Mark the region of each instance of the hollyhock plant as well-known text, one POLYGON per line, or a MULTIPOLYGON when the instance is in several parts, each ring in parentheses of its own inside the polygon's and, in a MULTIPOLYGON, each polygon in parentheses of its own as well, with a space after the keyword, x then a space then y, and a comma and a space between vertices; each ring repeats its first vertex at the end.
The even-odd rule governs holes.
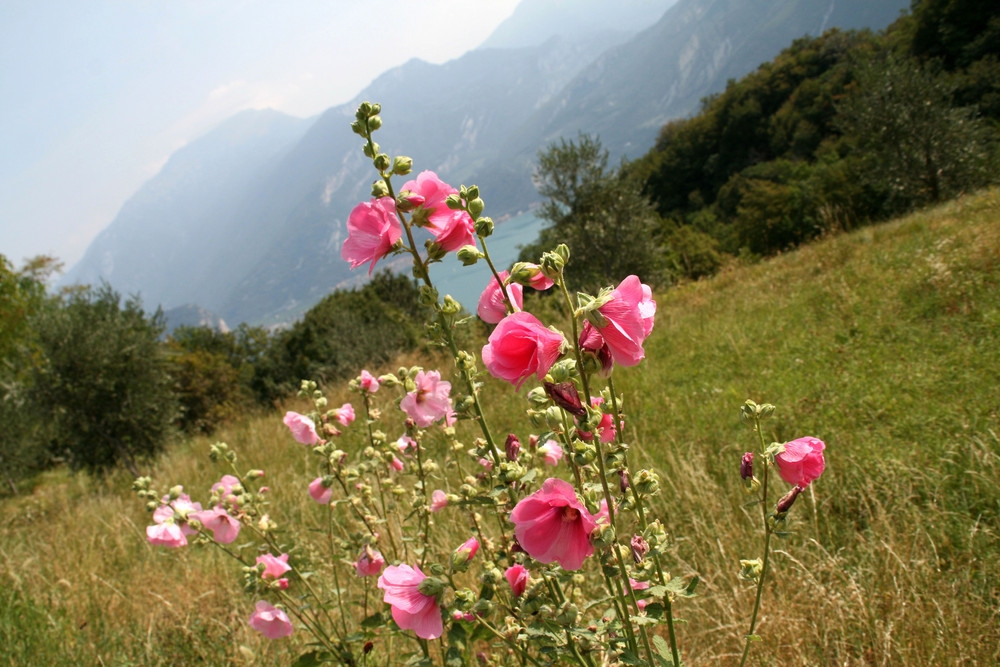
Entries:
POLYGON ((465 555, 465 561, 471 561, 477 552, 479 547, 479 540, 475 537, 471 537, 459 547, 455 550, 455 554, 460 555, 465 555))
POLYGON ((219 482, 215 483, 211 488, 211 492, 214 496, 218 496, 221 503, 230 505, 235 508, 237 507, 236 502, 236 497, 233 493, 234 489, 241 487, 239 479, 232 475, 227 474, 222 477, 219 482))
POLYGON ((443 626, 440 609, 435 596, 426 595, 419 590, 420 584, 427 578, 418 566, 401 565, 397 566, 388 566, 378 580, 377 586, 384 591, 384 602, 390 604, 393 618, 401 629, 414 631, 417 636, 426 639, 435 639, 443 635, 443 626))
POLYGON ((563 448, 558 442, 552 439, 549 439, 537 449, 538 453, 542 456, 545 463, 551 466, 557 465, 563 455, 563 448))
POLYGON ((533 373, 540 381, 559 357, 565 341, 562 335, 547 328, 532 314, 525 312, 516 312, 505 317, 494 330, 482 350, 482 359, 490 374, 497 378, 511 382, 517 390, 533 373))
MULTIPOLYGON (((478 303, 477 314, 485 322, 492 324, 498 324, 507 314, 506 307, 501 287, 496 278, 491 276, 488 284, 482 293, 478 303)), ((517 311, 523 308, 523 287, 516 283, 511 283, 506 286, 506 294, 517 311)), ((504 271, 498 274, 501 282, 506 281, 510 272, 504 271)))
POLYGON ((191 518, 198 520, 204 527, 212 532, 214 540, 221 544, 230 544, 238 537, 241 525, 239 521, 228 514, 222 505, 217 505, 213 508, 191 514, 191 518))
POLYGON ((803 437, 785 443, 782 451, 776 454, 774 458, 781 478, 787 483, 802 487, 807 486, 821 475, 825 467, 825 461, 823 453, 825 446, 824 442, 814 437, 803 437))
POLYGON ((608 346, 601 335, 597 330, 589 321, 584 321, 579 341, 580 350, 595 357, 600 366, 596 373, 601 377, 607 379, 611 374, 613 367, 614 359, 608 346))
POLYGON ((333 490, 331 486, 324 486, 322 477, 318 477, 309 484, 309 494, 317 503, 324 504, 328 504, 332 498, 333 490))
POLYGON ((447 417, 452 411, 452 404, 449 396, 451 389, 450 382, 441 380, 439 371, 424 371, 420 370, 414 379, 416 389, 405 396, 400 403, 400 407, 414 422, 420 428, 426 428, 434 422, 447 417))
POLYGON ((593 323, 608 347, 616 363, 626 367, 636 365, 646 356, 642 345, 652 329, 656 308, 649 286, 642 284, 636 275, 626 277, 610 294, 610 299, 597 309, 601 321, 593 323))
POLYGON ((398 472, 403 470, 405 466, 402 460, 395 456, 393 456, 389 466, 394 470, 398 472))
POLYGON ((147 526, 146 532, 149 543, 156 546, 163 546, 173 548, 187 546, 188 542, 181 526, 171 521, 164 521, 152 526, 147 526))
POLYGON ((427 227, 435 237, 434 241, 444 252, 454 252, 467 245, 475 245, 476 239, 474 225, 471 217, 464 211, 449 211, 450 216, 440 218, 440 224, 431 223, 427 227))
POLYGON ((445 508, 448 504, 447 494, 441 490, 435 490, 431 496, 431 503, 430 508, 432 512, 437 512, 445 508))
POLYGON ((182 493, 172 501, 169 496, 164 496, 161 500, 161 505, 153 512, 153 518, 156 525, 147 527, 146 531, 149 542, 154 545, 176 548, 188 545, 187 536, 197 534, 197 530, 188 525, 187 519, 202 510, 200 503, 193 503, 188 495, 182 493))
POLYGON ((255 610, 251 615, 249 621, 250 627, 259 632, 269 639, 276 639, 289 636, 293 631, 293 627, 286 613, 263 600, 256 603, 255 610))
POLYGON ((363 390, 371 393, 375 393, 380 389, 380 384, 378 380, 366 370, 362 370, 360 374, 360 385, 363 390))
MULTIPOLYGON (((598 434, 601 442, 606 443, 613 442, 617 435, 612 414, 604 413, 597 429, 598 434)), ((597 397, 591 397, 591 407, 597 408, 604 403, 603 398, 597 397)), ((578 431, 580 438, 588 441, 593 438, 592 432, 582 432, 578 431)))
POLYGON ((522 565, 516 564, 505 570, 505 576, 511 588, 513 596, 516 598, 520 597, 526 589, 529 579, 529 571, 522 565))
POLYGON ((444 182, 432 171, 426 170, 418 174, 417 178, 404 183, 400 190, 402 192, 409 192, 424 199, 420 205, 427 213, 426 218, 431 228, 444 228, 454 212, 447 207, 446 200, 449 195, 458 194, 458 190, 444 182))
POLYGON ((389 253, 402 236, 402 226, 396 215, 395 201, 390 197, 383 197, 358 204, 350 213, 347 224, 348 236, 341 250, 341 257, 350 263, 352 269, 371 261, 369 272, 370 276, 377 262, 389 253))
POLYGON ((522 548, 533 558, 542 563, 558 562, 564 570, 578 570, 594 549, 588 537, 596 526, 596 520, 587 510, 577 496, 573 486, 561 479, 549 478, 543 484, 541 489, 518 502, 510 516, 510 521, 515 524, 515 535, 522 548))
POLYGON ((355 412, 353 406, 349 403, 344 403, 341 407, 334 410, 334 418, 343 426, 349 426, 356 418, 355 412))
POLYGON ((385 560, 382 554, 367 544, 354 565, 358 576, 361 577, 378 575, 382 570, 385 565, 385 560))
POLYGON ((295 412, 288 411, 283 420, 284 424, 289 428, 295 440, 301 444, 310 445, 314 445, 319 441, 314 422, 308 417, 295 412))
POLYGON ((289 553, 283 553, 279 556, 275 556, 269 553, 256 557, 256 565, 264 564, 264 569, 261 574, 261 578, 265 579, 268 578, 278 579, 292 568, 288 565, 289 553))

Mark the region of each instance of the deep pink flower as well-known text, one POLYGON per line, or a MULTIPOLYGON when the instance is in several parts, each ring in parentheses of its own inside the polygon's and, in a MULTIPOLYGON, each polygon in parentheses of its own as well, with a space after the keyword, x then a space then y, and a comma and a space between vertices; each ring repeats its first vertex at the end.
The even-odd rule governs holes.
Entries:
POLYGON ((443 625, 440 610, 436 597, 423 594, 419 590, 419 585, 426 577, 417 566, 412 567, 404 564, 399 566, 388 566, 378 580, 377 586, 384 590, 384 602, 391 605, 393 618, 401 629, 414 631, 418 637, 426 639, 435 639, 443 634, 443 625))
POLYGON ((404 470, 404 462, 394 455, 390 464, 391 467, 398 472, 404 470))
POLYGON ((557 465, 563 455, 563 449, 559 443, 553 439, 549 439, 537 449, 538 453, 542 455, 545 463, 552 466, 557 465))
POLYGON ((261 574, 262 579, 272 578, 279 579, 287 572, 292 569, 288 564, 289 555, 285 552, 278 557, 268 553, 257 557, 256 562, 257 565, 264 564, 265 568, 261 574))
POLYGON ((313 445, 320 441, 316 431, 314 422, 308 417, 295 412, 288 411, 283 420, 284 424, 289 428, 295 440, 300 443, 307 445, 313 445))
POLYGON ((450 382, 441 380, 439 371, 419 371, 414 379, 417 388, 405 396, 400 403, 400 407, 414 422, 420 428, 425 428, 434 422, 448 416, 452 409, 452 403, 449 397, 451 386, 450 382))
POLYGON ((825 461, 823 453, 825 445, 822 441, 814 437, 802 437, 784 444, 784 451, 775 455, 775 461, 780 475, 785 482, 804 488, 821 475, 825 467, 825 461))
POLYGON ((543 484, 542 488, 519 502, 510 515, 510 519, 515 525, 515 535, 519 544, 531 557, 543 563, 558 562, 565 570, 578 570, 594 549, 589 540, 589 536, 596 526, 595 518, 588 512, 569 483, 561 479, 549 478, 543 484))
POLYGON ((341 407, 334 410, 334 416, 340 424, 346 427, 354 421, 356 417, 353 407, 350 403, 344 403, 341 407))
POLYGON ((492 376, 513 383, 517 389, 534 373, 540 381, 559 357, 564 341, 562 335, 547 328, 534 316, 526 312, 517 312, 507 316, 499 323, 490 336, 487 345, 483 347, 482 356, 484 363, 492 376))
POLYGON ((331 500, 333 491, 332 487, 324 486, 322 477, 318 477, 311 482, 308 487, 310 496, 318 503, 323 504, 328 504, 331 500))
POLYGON ((293 631, 292 625, 286 613, 265 601, 258 601, 255 606, 255 611, 250 615, 249 626, 270 639, 277 639, 291 635, 293 631))
MULTIPOLYGON (((507 314, 506 308, 500 285, 492 275, 488 284, 482 293, 478 303, 477 314, 484 321, 491 324, 498 324, 507 314)), ((507 295, 516 310, 520 311, 523 306, 523 287, 515 282, 506 286, 507 295)), ((509 277, 509 271, 504 271, 498 274, 502 283, 509 277)))
POLYGON ((191 517, 201 522, 204 527, 212 532, 215 541, 222 544, 229 544, 237 538, 240 530, 240 522, 228 514, 222 505, 217 505, 211 509, 193 513, 191 517))
POLYGON ((548 289, 554 286, 554 281, 543 274, 537 264, 529 264, 530 267, 538 270, 530 280, 530 286, 534 289, 540 291, 548 289))
POLYGON ((350 213, 347 224, 348 237, 344 243, 341 252, 342 258, 350 263, 352 269, 371 261, 369 276, 378 261, 387 255, 402 235, 402 226, 396 215, 395 201, 389 196, 358 204, 350 213))
POLYGON ((467 245, 476 245, 475 227, 471 217, 466 211, 449 211, 450 215, 446 218, 440 218, 440 225, 431 224, 427 226, 435 238, 435 242, 446 252, 454 252, 467 245))
POLYGON ((381 571, 385 564, 385 560, 381 553, 374 549, 369 545, 365 545, 363 552, 355 563, 355 568, 358 576, 362 577, 378 575, 381 571))
POLYGON ((516 564, 505 570, 505 576, 511 588, 513 594, 515 598, 520 597, 524 592, 527 586, 529 579, 529 571, 520 564, 516 564))
POLYGON ((623 366, 633 366, 639 363, 645 356, 643 344, 652 329, 656 306, 649 287, 641 283, 637 276, 631 275, 621 282, 611 293, 611 300, 598 308, 600 314, 606 322, 603 326, 597 327, 598 331, 610 350, 615 362, 623 366))
MULTIPOLYGON (((629 578, 629 583, 631 588, 636 591, 650 588, 649 582, 641 582, 634 580, 636 579, 629 578)), ((644 610, 647 604, 647 600, 643 599, 637 599, 637 606, 640 611, 644 610)))
POLYGON ((399 192, 409 192, 424 198, 421 206, 427 213, 428 227, 439 229, 447 225, 447 221, 454 212, 447 207, 446 200, 449 195, 458 194, 458 190, 441 180, 434 171, 426 170, 417 175, 417 179, 405 182, 399 192))
POLYGON ((447 506, 449 501, 445 492, 441 490, 436 490, 432 493, 430 509, 433 513, 439 511, 447 506))
POLYGON ((380 386, 379 381, 366 370, 362 370, 360 376, 360 386, 366 391, 373 393, 377 392, 380 386))
POLYGON ((455 552, 457 554, 467 553, 466 561, 471 561, 477 552, 479 547, 479 542, 477 538, 471 537, 458 548, 455 552))
POLYGON ((580 350, 594 355, 600 365, 600 370, 596 371, 600 377, 606 378, 610 377, 613 367, 614 359, 608 346, 599 332, 593 326, 589 321, 585 321, 583 325, 579 340, 580 350))

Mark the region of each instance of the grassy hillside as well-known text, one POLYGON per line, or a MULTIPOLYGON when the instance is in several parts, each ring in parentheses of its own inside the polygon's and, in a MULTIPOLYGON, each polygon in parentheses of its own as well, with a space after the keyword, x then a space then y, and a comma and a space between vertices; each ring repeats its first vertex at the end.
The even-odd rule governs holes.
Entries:
MULTIPOLYGON (((689 665, 738 660, 754 592, 736 577, 739 559, 756 557, 760 547, 738 478, 739 456, 752 446, 751 433, 738 422, 738 407, 747 397, 779 406, 767 424, 775 441, 813 434, 827 441, 827 471, 792 511, 792 536, 777 544, 752 663, 770 665, 989 664, 999 659, 1000 495, 1000 190, 992 190, 887 224, 824 240, 762 264, 734 269, 660 295, 656 328, 647 345, 648 363, 616 373, 617 389, 625 394, 629 436, 662 474, 661 515, 672 533, 674 574, 698 572, 704 581, 700 597, 678 603, 681 647, 689 665)), ((268 643, 246 627, 253 600, 240 591, 239 572, 207 549, 156 549, 145 543, 146 514, 121 473, 101 481, 57 471, 44 476, 32 493, 0 502, 0 664, 275 664, 297 656, 304 637, 268 643)), ((303 534, 320 519, 304 488, 313 475, 306 454, 290 440, 278 414, 256 415, 216 436, 239 449, 245 467, 263 467, 274 494, 275 520, 303 534)), ((151 472, 161 489, 180 481, 192 489, 208 488, 223 472, 206 459, 208 441, 195 439, 167 453, 151 472)), ((493 405, 499 421, 519 424, 524 395, 493 405)))

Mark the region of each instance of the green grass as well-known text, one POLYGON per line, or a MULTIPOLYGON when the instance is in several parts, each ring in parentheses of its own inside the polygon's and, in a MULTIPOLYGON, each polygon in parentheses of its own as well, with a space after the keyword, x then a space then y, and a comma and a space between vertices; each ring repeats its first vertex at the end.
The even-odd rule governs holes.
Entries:
MULTIPOLYGON (((749 620, 754 590, 737 578, 739 559, 759 556, 758 515, 745 508, 738 472, 740 454, 753 447, 752 434, 738 421, 738 408, 747 397, 779 406, 765 434, 776 442, 811 434, 827 442, 827 471, 792 508, 789 537, 776 543, 751 665, 818 665, 995 664, 1000 658, 1000 226, 1000 190, 992 190, 896 221, 824 240, 759 265, 734 267, 713 278, 660 294, 656 328, 647 343, 647 363, 616 372, 617 389, 626 395, 627 438, 662 477, 657 512, 670 531, 672 573, 701 575, 700 597, 678 603, 680 645, 688 664, 736 664, 749 620)), ((241 592, 238 569, 207 549, 159 550, 145 543, 144 528, 149 519, 121 473, 101 481, 56 470, 43 476, 32 492, 0 503, 0 664, 273 664, 292 660, 305 640, 264 642, 245 626, 254 600, 241 592)), ((313 476, 308 456, 290 442, 277 414, 255 416, 216 435, 240 450, 244 466, 265 468, 278 522, 306 534, 319 519, 303 488, 313 476)), ((182 482, 190 489, 207 489, 223 471, 207 461, 207 439, 195 439, 170 450, 151 471, 160 489, 182 482)), ((524 398, 509 392, 492 406, 497 433, 512 429, 525 441, 524 398)), ((331 405, 350 399, 346 392, 330 396, 331 405)))

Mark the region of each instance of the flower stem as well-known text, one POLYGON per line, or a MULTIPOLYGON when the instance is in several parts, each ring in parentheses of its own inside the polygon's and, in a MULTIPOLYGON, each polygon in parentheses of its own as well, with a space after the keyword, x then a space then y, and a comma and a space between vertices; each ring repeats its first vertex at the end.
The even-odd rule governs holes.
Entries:
POLYGON ((768 521, 767 508, 767 493, 769 473, 769 461, 764 453, 765 447, 759 416, 755 414, 754 419, 754 427, 758 434, 760 442, 763 462, 763 478, 761 484, 761 502, 764 530, 765 530, 763 562, 757 584, 754 606, 748 631, 745 637, 745 643, 739 666, 743 667, 747 659, 757 620, 764 582, 769 562, 769 544, 772 533, 771 527, 768 521))

